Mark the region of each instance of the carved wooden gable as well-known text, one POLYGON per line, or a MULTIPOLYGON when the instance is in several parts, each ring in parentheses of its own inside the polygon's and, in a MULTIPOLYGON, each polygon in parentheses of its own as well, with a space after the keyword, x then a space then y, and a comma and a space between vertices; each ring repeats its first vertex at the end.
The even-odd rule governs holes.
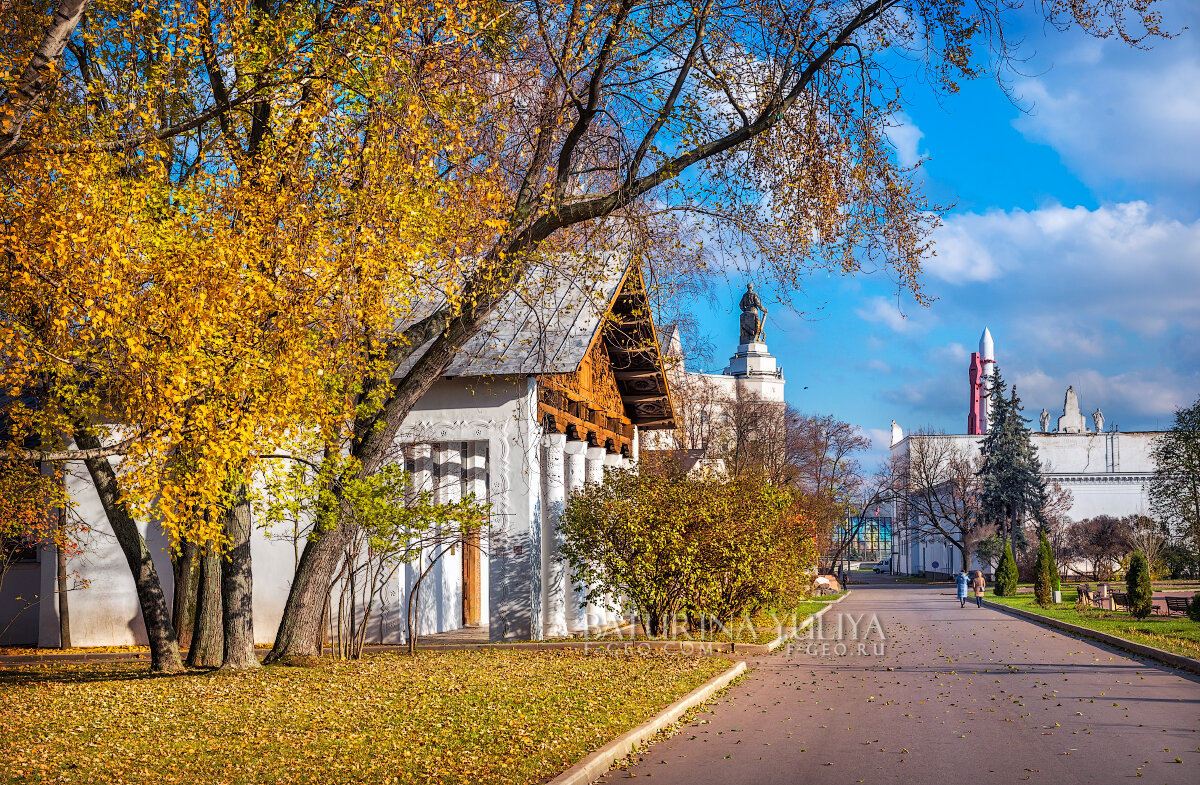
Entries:
POLYGON ((646 429, 674 427, 674 416, 661 355, 640 270, 631 265, 585 355, 574 372, 539 375, 539 415, 545 428, 627 455, 632 445, 634 425, 646 429))

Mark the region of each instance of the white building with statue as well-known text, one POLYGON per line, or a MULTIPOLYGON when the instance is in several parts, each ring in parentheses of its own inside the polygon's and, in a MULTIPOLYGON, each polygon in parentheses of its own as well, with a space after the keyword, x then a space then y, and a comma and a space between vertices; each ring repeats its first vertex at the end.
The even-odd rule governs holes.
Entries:
POLYGON ((735 352, 721 373, 690 372, 686 367, 679 331, 673 328, 665 340, 664 350, 668 379, 676 402, 677 429, 656 432, 647 438, 643 448, 650 450, 685 451, 688 470, 723 472, 725 467, 721 454, 737 426, 739 417, 749 410, 753 416, 777 418, 782 425, 785 379, 776 359, 770 352, 765 340, 764 325, 767 310, 751 283, 739 301, 739 341, 735 352))
MULTIPOLYGON (((1061 415, 1056 416, 1043 408, 1037 419, 1037 430, 1031 435, 1047 484, 1056 483, 1071 493, 1072 503, 1066 514, 1073 522, 1104 514, 1116 517, 1149 513, 1148 484, 1155 468, 1150 453, 1159 431, 1120 431, 1112 424, 1105 430, 1105 417, 1098 408, 1088 417, 1083 414, 1077 393, 1071 385, 1065 393, 1061 415)), ((988 365, 993 364, 991 334, 985 330, 978 355, 973 355, 970 372, 971 400, 968 423, 968 434, 906 434, 893 420, 891 446, 892 460, 906 460, 919 449, 921 441, 948 439, 972 460, 978 458, 987 429, 986 395, 979 390, 986 382, 988 365), (981 428, 971 428, 975 422, 983 423, 981 428)), ((958 549, 941 539, 923 538, 914 534, 915 526, 904 526, 897 516, 892 548, 893 571, 898 574, 952 575, 963 567, 958 549)), ((981 567, 973 563, 968 569, 981 567)))

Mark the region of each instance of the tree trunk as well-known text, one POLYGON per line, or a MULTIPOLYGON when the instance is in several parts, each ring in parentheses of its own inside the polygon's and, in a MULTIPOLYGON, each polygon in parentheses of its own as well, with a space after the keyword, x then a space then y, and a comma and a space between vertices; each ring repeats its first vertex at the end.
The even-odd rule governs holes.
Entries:
POLYGON ((335 570, 343 556, 344 544, 351 533, 342 525, 328 531, 307 542, 301 556, 281 620, 274 646, 263 662, 270 664, 284 658, 298 656, 319 656, 318 643, 322 623, 325 599, 335 570))
MULTIPOLYGON (((43 94, 55 86, 55 71, 62 53, 79 23, 84 17, 89 0, 63 0, 56 8, 49 27, 16 83, 0 97, 0 158, 10 155, 17 146, 25 125, 33 114, 35 106, 43 94)), ((3 9, 9 10, 9 5, 4 3, 3 9)))
POLYGON ((68 602, 68 591, 66 557, 63 546, 66 540, 66 513, 65 509, 59 509, 58 514, 59 541, 56 554, 57 599, 60 633, 60 648, 65 649, 71 648, 71 637, 68 602))
POLYGON ((175 584, 173 608, 173 624, 180 649, 189 649, 194 631, 197 598, 198 572, 198 548, 192 543, 185 542, 181 544, 180 554, 174 559, 175 577, 175 584))
MULTIPOLYGON (((117 476, 107 458, 92 458, 84 461, 110 524, 132 572, 151 651, 151 670, 165 672, 180 672, 183 668, 167 602, 149 551, 121 495, 117 476)), ((82 449, 96 449, 101 446, 98 438, 91 434, 76 433, 75 441, 82 449)))
POLYGON ((261 667, 254 646, 251 545, 252 526, 250 505, 244 483, 234 493, 234 500, 225 515, 224 530, 229 546, 226 564, 222 565, 221 585, 224 613, 224 656, 223 669, 244 670, 261 667))
POLYGON ((199 558, 199 583, 194 633, 187 663, 193 667, 220 667, 224 658, 224 639, 222 623, 221 556, 212 553, 211 542, 199 558))

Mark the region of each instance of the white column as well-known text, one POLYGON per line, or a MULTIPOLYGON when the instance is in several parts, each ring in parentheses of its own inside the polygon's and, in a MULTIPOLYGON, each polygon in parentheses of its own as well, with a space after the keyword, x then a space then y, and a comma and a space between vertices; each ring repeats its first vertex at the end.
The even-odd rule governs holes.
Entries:
MULTIPOLYGON (((577 588, 567 565, 564 571, 566 606, 566 614, 568 633, 572 635, 586 635, 588 630, 586 599, 586 591, 581 591, 582 587, 577 588)), ((587 443, 582 441, 568 441, 565 447, 565 469, 564 476, 567 496, 581 490, 585 483, 587 443)))
POLYGON ((542 436, 542 498, 543 504, 541 564, 544 634, 546 638, 566 637, 568 633, 566 610, 565 583, 565 566, 561 560, 561 536, 557 522, 565 503, 564 450, 566 443, 566 434, 551 433, 542 436))
MULTIPOLYGON (((441 632, 462 628, 462 548, 459 544, 452 546, 452 551, 443 555, 438 568, 440 581, 439 626, 441 632)), ((437 503, 448 504, 458 502, 461 498, 461 484, 462 456, 459 442, 450 442, 443 446, 437 455, 438 472, 438 486, 435 492, 437 503)), ((444 544, 440 550, 445 551, 444 544)))
MULTIPOLYGON (((604 447, 587 447, 585 454, 585 478, 587 483, 598 483, 603 482, 606 451, 604 447)), ((589 632, 595 633, 606 625, 606 613, 604 609, 596 586, 588 586, 589 596, 593 598, 587 603, 586 609, 587 625, 589 632)))
MULTIPOLYGON (((440 586, 436 566, 422 583, 416 611, 418 633, 423 635, 437 632, 437 611, 440 586)), ((433 472, 432 448, 428 443, 412 447, 414 467, 411 480, 413 488, 418 491, 432 490, 433 472)), ((412 592, 421 573, 428 566, 431 555, 426 549, 415 562, 406 567, 410 577, 407 583, 408 594, 412 592)), ((405 601, 406 609, 408 598, 406 594, 405 601)))

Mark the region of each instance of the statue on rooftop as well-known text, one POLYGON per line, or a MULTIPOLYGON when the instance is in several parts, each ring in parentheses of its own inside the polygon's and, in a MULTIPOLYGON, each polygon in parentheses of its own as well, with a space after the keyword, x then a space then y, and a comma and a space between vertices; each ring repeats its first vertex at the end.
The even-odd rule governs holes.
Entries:
POLYGON ((1048 432, 1051 417, 1047 410, 1044 407, 1039 417, 1040 429, 1042 433, 1048 432))
POLYGON ((1098 407, 1092 415, 1092 417, 1096 433, 1102 433, 1105 419, 1103 414, 1098 407))
POLYGON ((753 284, 748 282, 746 291, 742 296, 739 304, 741 309, 739 343, 744 344, 765 340, 763 325, 767 311, 761 300, 753 288, 753 284))

